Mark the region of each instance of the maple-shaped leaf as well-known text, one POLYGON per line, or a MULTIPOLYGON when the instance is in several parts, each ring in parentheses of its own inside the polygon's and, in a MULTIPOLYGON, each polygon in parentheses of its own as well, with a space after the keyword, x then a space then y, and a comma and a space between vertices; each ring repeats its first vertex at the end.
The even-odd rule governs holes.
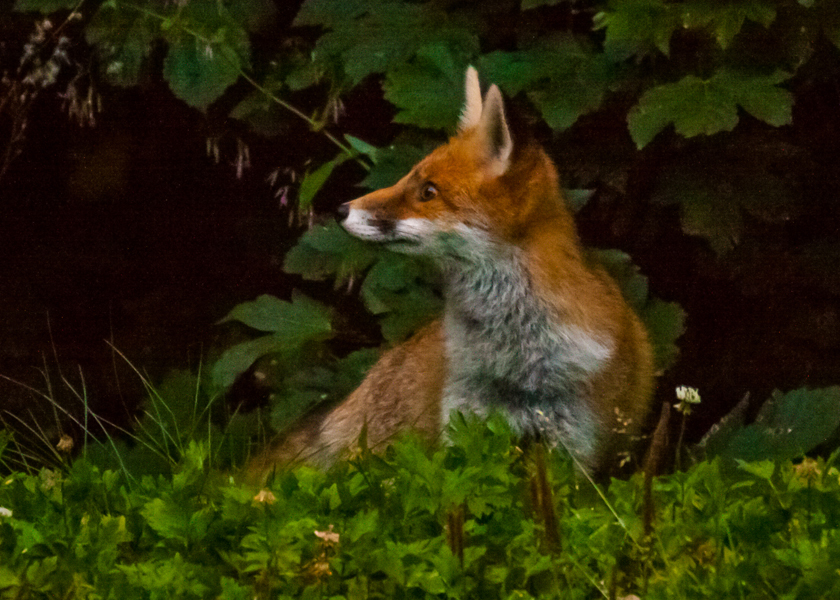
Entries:
POLYGON ((657 50, 667 56, 670 50, 670 40, 673 33, 681 25, 679 13, 663 0, 614 0, 607 5, 607 9, 595 15, 594 22, 595 29, 605 29, 604 51, 606 56, 617 62, 623 61, 633 56, 641 56, 657 50))
POLYGON ((420 48, 413 60, 390 71, 384 84, 385 98, 401 109, 394 118, 395 122, 411 124, 426 128, 453 130, 458 120, 463 102, 463 86, 464 74, 468 61, 468 56, 464 54, 455 58, 451 49, 444 44, 438 43, 420 48))
POLYGON ((675 30, 705 30, 712 36, 721 48, 726 49, 740 32, 747 20, 756 22, 767 28, 776 18, 776 4, 768 0, 740 0, 733 2, 721 2, 713 0, 690 0, 683 2, 667 2, 663 0, 611 0, 604 11, 597 14, 594 19, 595 29, 606 29, 604 44, 605 54, 612 60, 619 62, 634 56, 640 57, 657 50, 668 57, 670 53, 670 42, 675 30))
POLYGON ((706 144, 702 150, 693 152, 664 169, 658 180, 651 199, 660 204, 679 204, 682 228, 685 233, 704 238, 716 253, 721 255, 732 249, 744 235, 744 213, 768 223, 786 221, 795 213, 801 192, 794 179, 776 171, 773 165, 782 157, 789 161, 795 154, 795 149, 783 144, 771 143, 760 137, 752 136, 730 137, 725 142, 722 137, 706 144))
POLYGON ((266 294, 259 296, 256 300, 242 303, 233 308, 220 322, 236 320, 256 330, 277 333, 290 344, 298 345, 306 340, 316 338, 321 339, 331 331, 329 310, 321 304, 298 292, 293 292, 291 303, 266 294))
POLYGON ((677 133, 685 137, 714 134, 723 131, 732 131, 739 121, 738 110, 739 106, 757 118, 775 126, 779 126, 790 123, 793 98, 791 93, 776 86, 790 76, 780 72, 770 75, 747 75, 724 70, 705 80, 691 74, 677 82, 660 85, 646 91, 627 116, 630 134, 639 149, 644 147, 661 131, 668 125, 673 124, 677 133))
POLYGON ((614 82, 617 70, 616 66, 601 53, 596 52, 580 39, 570 35, 559 35, 540 40, 530 48, 512 52, 499 51, 488 54, 479 60, 479 69, 483 77, 498 84, 506 93, 512 96, 524 91, 540 111, 547 124, 555 130, 567 129, 582 115, 598 109, 610 84, 614 82))

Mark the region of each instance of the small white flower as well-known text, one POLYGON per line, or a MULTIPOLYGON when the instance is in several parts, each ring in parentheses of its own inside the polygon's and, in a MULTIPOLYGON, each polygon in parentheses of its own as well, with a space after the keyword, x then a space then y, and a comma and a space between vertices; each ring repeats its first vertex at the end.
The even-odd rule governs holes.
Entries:
POLYGON ((0 517, 11 517, 13 513, 12 512, 11 510, 4 507, 0 507, 0 517))
POLYGON ((340 534, 333 531, 333 524, 330 524, 327 531, 314 531, 315 535, 326 543, 331 544, 339 544, 340 534))
POLYGON ((271 491, 266 489, 262 489, 253 499, 257 502, 270 505, 276 503, 276 497, 271 491))
POLYGON ((676 397, 680 400, 690 404, 696 404, 700 403, 700 398, 698 390, 694 388, 686 386, 681 386, 676 388, 676 397))

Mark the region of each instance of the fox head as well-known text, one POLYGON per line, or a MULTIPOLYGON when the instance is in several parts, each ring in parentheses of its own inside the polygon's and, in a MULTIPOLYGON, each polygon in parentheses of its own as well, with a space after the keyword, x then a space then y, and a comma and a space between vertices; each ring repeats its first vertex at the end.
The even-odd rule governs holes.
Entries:
POLYGON ((483 100, 476 70, 470 66, 466 73, 466 98, 456 135, 422 160, 405 176, 393 186, 378 190, 342 205, 338 211, 347 232, 363 239, 383 243, 395 251, 427 254, 435 257, 469 259, 477 256, 492 259, 493 247, 515 243, 536 220, 564 211, 554 166, 542 150, 534 145, 515 146, 505 114, 502 96, 497 86, 492 85, 483 100))

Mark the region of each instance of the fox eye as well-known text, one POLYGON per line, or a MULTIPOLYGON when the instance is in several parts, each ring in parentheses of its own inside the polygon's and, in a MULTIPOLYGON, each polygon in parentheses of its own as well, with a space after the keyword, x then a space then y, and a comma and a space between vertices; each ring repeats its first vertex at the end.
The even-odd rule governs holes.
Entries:
POLYGON ((438 194, 438 190, 435 185, 430 182, 427 182, 422 185, 420 196, 420 199, 423 203, 431 200, 435 198, 438 194))

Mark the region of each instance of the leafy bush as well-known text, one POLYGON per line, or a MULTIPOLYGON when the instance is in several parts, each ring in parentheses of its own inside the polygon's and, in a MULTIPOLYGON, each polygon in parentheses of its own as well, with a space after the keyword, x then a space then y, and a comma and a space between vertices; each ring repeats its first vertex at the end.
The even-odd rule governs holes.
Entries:
POLYGON ((459 419, 452 424, 451 445, 429 454, 410 439, 398 441, 384 458, 365 454, 326 473, 303 467, 276 475, 266 490, 248 490, 211 467, 208 444, 191 442, 173 475, 134 477, 130 471, 101 469, 88 460, 78 459, 65 473, 46 469, 34 475, 19 473, 6 477, 0 486, 0 598, 202 598, 436 598, 623 597, 632 593, 645 598, 743 597, 835 598, 840 591, 840 476, 834 455, 828 460, 737 462, 720 458, 653 481, 653 505, 645 506, 643 476, 613 482, 599 495, 591 484, 578 478, 565 454, 515 446, 503 420, 492 417, 488 422, 459 419), (646 529, 644 512, 656 515, 646 529))
MULTIPOLYGON (((461 104, 465 65, 476 64, 484 80, 497 82, 539 130, 552 131, 558 143, 554 151, 568 185, 620 195, 622 202, 677 207, 684 232, 700 238, 719 255, 725 270, 748 271, 753 249, 786 237, 789 221, 812 210, 812 192, 831 195, 834 178, 829 157, 819 158, 823 148, 787 134, 796 101, 806 99, 839 72, 840 8, 831 0, 729 0, 725 2, 645 0, 532 0, 524 2, 419 2, 404 0, 301 1, 288 22, 265 0, 193 0, 183 3, 109 1, 82 6, 83 14, 72 13, 66 22, 79 21, 90 48, 91 86, 138 86, 159 71, 174 95, 200 111, 222 112, 250 128, 250 135, 275 136, 295 119, 334 145, 334 158, 311 165, 303 175, 296 196, 299 215, 310 214, 320 204, 318 192, 344 162, 354 161, 369 172, 362 185, 372 189, 391 183, 454 126, 461 104), (403 126, 401 134, 378 147, 347 133, 335 135, 344 98, 381 80, 383 97, 397 109, 393 120, 403 126), (616 132, 609 140, 592 133, 603 129, 616 132), (274 43, 265 43, 264 33, 272 27, 274 43), (307 113, 298 106, 318 104, 307 113), (745 254, 732 252, 743 244, 745 254)), ((285 270, 308 279, 334 278, 337 287, 364 279, 359 289, 366 307, 380 317, 384 339, 398 341, 437 309, 433 274, 420 262, 377 252, 333 227, 315 227, 305 234, 286 257, 285 270)), ((275 332, 229 352, 215 368, 216 384, 224 387, 263 353, 294 354, 298 339, 283 339, 277 324, 262 322, 262 331, 275 332)), ((677 307, 652 300, 639 307, 656 339, 658 365, 664 369, 675 357, 674 341, 682 331, 683 315, 677 307)), ((796 245, 789 258, 806 273, 822 274, 827 260, 837 253, 837 239, 824 230, 796 245)), ((16 11, 49 13, 77 8, 73 0, 16 0, 16 11)), ((818 285, 836 295, 836 277, 830 276, 818 285)), ((324 323, 324 316, 309 312, 312 328, 324 323)))

